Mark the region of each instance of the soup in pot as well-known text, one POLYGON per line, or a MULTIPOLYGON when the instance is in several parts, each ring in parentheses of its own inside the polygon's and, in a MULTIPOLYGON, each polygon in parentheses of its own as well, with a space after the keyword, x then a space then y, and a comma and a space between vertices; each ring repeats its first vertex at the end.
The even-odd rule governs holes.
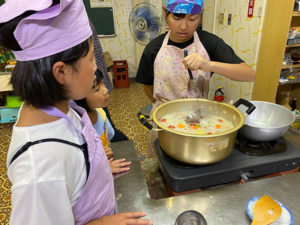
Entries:
POLYGON ((217 133, 224 132, 234 127, 233 123, 230 121, 218 115, 209 114, 203 115, 200 117, 199 121, 191 123, 189 123, 185 122, 185 118, 191 113, 189 112, 172 112, 174 113, 169 113, 163 116, 160 120, 161 124, 168 128, 183 132, 190 134, 212 134, 217 133))

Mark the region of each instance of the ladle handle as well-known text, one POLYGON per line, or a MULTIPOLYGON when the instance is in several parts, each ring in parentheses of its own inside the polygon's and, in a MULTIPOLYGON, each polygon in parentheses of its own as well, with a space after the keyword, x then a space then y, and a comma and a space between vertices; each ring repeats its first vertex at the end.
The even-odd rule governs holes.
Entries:
POLYGON ((247 108, 246 112, 249 116, 256 108, 257 107, 250 102, 244 99, 241 98, 235 102, 234 105, 237 109, 240 105, 243 105, 247 107, 248 109, 247 108))
MULTIPOLYGON (((192 71, 189 69, 188 68, 188 73, 191 80, 193 79, 192 71)), ((184 57, 188 56, 188 51, 186 50, 184 50, 184 57)))

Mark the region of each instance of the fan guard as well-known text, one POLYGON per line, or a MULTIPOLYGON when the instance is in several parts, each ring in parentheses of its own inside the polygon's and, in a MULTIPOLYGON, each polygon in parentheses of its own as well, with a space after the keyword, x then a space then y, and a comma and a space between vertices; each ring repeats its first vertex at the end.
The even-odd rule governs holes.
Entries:
POLYGON ((155 8, 155 7, 150 4, 142 3, 138 3, 140 4, 135 5, 131 12, 129 19, 129 26, 131 34, 135 40, 137 42, 143 45, 145 45, 149 43, 149 42, 160 34, 161 26, 161 21, 160 16, 155 8))

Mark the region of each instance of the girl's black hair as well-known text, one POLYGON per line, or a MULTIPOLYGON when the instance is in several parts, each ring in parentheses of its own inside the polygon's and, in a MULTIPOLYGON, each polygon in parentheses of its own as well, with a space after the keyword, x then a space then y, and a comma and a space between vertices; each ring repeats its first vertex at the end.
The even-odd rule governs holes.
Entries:
MULTIPOLYGON (((179 13, 172 13, 174 16, 181 18, 184 18, 186 15, 187 14, 179 13)), ((167 11, 167 17, 170 13, 171 15, 171 12, 169 11, 167 11)))
MULTIPOLYGON (((85 109, 87 112, 91 112, 95 109, 91 109, 88 105, 86 99, 86 98, 79 100, 75 100, 76 104, 81 107, 85 109)), ((103 79, 103 74, 98 68, 95 73, 96 77, 94 86, 96 86, 100 84, 100 83, 103 79)))
MULTIPOLYGON (((52 67, 56 62, 61 61, 71 66, 76 70, 76 62, 82 57, 86 56, 88 53, 92 43, 91 38, 89 38, 78 45, 56 54, 39 59, 28 61, 17 61, 14 71, 12 73, 11 81, 15 94, 20 97, 21 100, 35 107, 41 108, 42 107, 52 105, 57 102, 69 99, 68 92, 63 86, 57 82, 52 73, 52 67)), ((26 12, 22 15, 6 23, 0 24, 0 46, 12 50, 17 51, 22 50, 15 38, 13 33, 20 20, 30 15, 35 12, 32 11, 26 12)), ((59 1, 54 1, 53 4, 57 3, 59 1)))
POLYGON ((98 68, 95 72, 96 77, 95 86, 100 84, 100 83, 103 79, 103 74, 98 68))

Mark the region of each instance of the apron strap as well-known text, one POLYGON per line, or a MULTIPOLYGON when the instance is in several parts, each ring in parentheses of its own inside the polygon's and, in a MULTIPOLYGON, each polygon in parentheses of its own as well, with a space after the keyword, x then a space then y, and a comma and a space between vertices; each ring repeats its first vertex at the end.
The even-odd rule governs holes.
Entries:
MULTIPOLYGON (((82 131, 77 128, 69 117, 60 110, 57 108, 53 106, 47 106, 40 109, 49 115, 52 116, 66 119, 75 129, 76 130, 81 134, 82 134, 82 131)), ((70 100, 68 104, 81 118, 84 115, 85 111, 85 110, 76 105, 76 103, 72 100, 70 100)))
POLYGON ((11 160, 9 164, 9 166, 22 154, 28 150, 28 148, 34 145, 47 142, 57 142, 73 146, 79 148, 83 153, 85 161, 86 167, 87 177, 88 179, 90 168, 90 164, 88 158, 88 154, 87 143, 82 144, 84 145, 79 145, 75 143, 60 139, 52 138, 46 138, 48 139, 43 139, 31 142, 28 142, 19 149, 14 155, 11 160))

